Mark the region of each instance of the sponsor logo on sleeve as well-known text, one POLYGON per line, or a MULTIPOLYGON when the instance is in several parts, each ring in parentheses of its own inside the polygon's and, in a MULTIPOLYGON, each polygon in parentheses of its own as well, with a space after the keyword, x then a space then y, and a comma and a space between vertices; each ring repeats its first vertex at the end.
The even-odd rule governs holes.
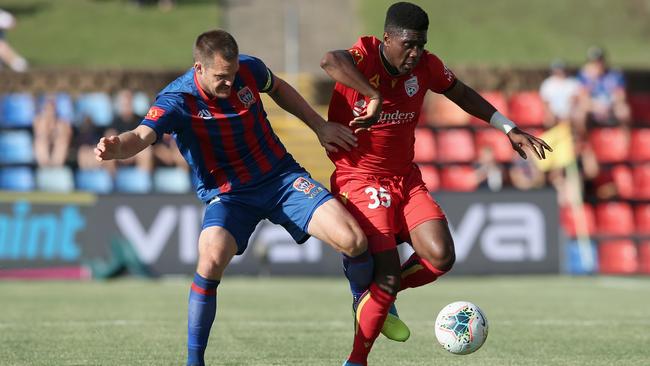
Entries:
POLYGON ((356 66, 357 65, 364 59, 363 54, 360 49, 355 47, 348 50, 348 51, 351 55, 356 66))
POLYGON ((450 82, 452 82, 453 81, 455 77, 452 71, 445 65, 444 68, 443 73, 445 78, 450 82))
POLYGON ((158 121, 158 119, 164 115, 166 111, 163 109, 157 106, 152 106, 149 110, 145 117, 145 119, 151 120, 154 121, 158 121))

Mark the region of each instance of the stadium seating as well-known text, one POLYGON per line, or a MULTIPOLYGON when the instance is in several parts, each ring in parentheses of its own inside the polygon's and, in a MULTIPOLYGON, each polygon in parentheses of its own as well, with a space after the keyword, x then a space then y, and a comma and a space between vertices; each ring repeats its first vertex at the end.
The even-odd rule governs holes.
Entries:
POLYGON ((93 170, 80 170, 75 173, 75 180, 76 186, 78 190, 91 192, 99 194, 107 194, 113 192, 113 181, 111 175, 105 169, 95 169, 93 170))
POLYGON ((58 118, 67 121, 73 121, 75 117, 74 103, 70 95, 66 93, 57 93, 53 95, 45 95, 40 97, 39 102, 39 106, 49 97, 54 98, 56 113, 58 118))
POLYGON ((493 128, 487 128, 485 129, 481 129, 475 132, 476 147, 476 151, 480 151, 480 149, 486 146, 490 147, 493 152, 495 160, 502 163, 511 162, 514 156, 514 150, 513 150, 509 140, 502 132, 493 128))
POLYGON ((447 130, 441 130, 437 132, 437 152, 438 162, 445 163, 462 162, 466 163, 471 162, 475 159, 476 155, 474 141, 472 133, 466 129, 451 129, 447 130))
POLYGON ((35 187, 35 181, 33 171, 28 167, 6 167, 4 168, 0 168, 0 190, 21 191, 32 191, 35 187))
POLYGON ((612 168, 611 175, 619 197, 625 199, 632 199, 635 194, 635 188, 633 180, 632 171, 629 166, 622 164, 618 164, 612 168))
POLYGON ((650 161, 650 128, 644 128, 640 129, 633 129, 631 133, 630 144, 629 156, 629 160, 635 162, 639 162, 650 161))
POLYGON ((0 99, 0 127, 8 128, 31 127, 35 114, 35 105, 33 96, 28 93, 15 93, 13 94, 8 94, 0 99))
POLYGON ((70 192, 74 190, 74 181, 72 172, 70 168, 66 166, 60 167, 41 167, 36 170, 36 188, 41 191, 56 192, 70 192))
POLYGON ((440 169, 440 189, 447 191, 462 191, 467 192, 476 190, 478 185, 475 171, 470 165, 455 165, 451 166, 447 166, 440 169))
POLYGON ((152 185, 151 175, 147 172, 135 167, 122 167, 117 170, 115 181, 115 187, 116 191, 124 193, 147 193, 151 191, 152 185))
POLYGON ((646 275, 650 274, 650 240, 643 240, 639 243, 638 250, 638 259, 639 265, 638 272, 642 274, 646 274, 646 275))
POLYGON ((436 158, 436 143, 435 136, 432 130, 427 128, 415 128, 415 141, 414 162, 418 163, 429 162, 433 162, 436 158))
POLYGON ((601 163, 613 163, 622 162, 626 160, 628 156, 629 146, 629 138, 627 132, 620 128, 597 128, 589 131, 589 141, 598 161, 601 163))
POLYGON ((540 127, 543 125, 545 114, 545 110, 544 103, 537 91, 525 91, 513 94, 509 100, 509 117, 519 125, 526 127, 540 127))
POLYGON ((635 198, 643 200, 650 200, 650 161, 639 165, 634 166, 632 171, 634 184, 635 188, 635 198))
POLYGON ((422 178, 429 192, 439 191, 440 187, 440 178, 438 170, 434 166, 430 165, 421 165, 419 166, 422 176, 422 178))
POLYGON ((620 239, 618 240, 605 240, 600 242, 598 251, 599 263, 599 271, 603 274, 633 274, 637 272, 639 268, 637 249, 633 241, 628 239, 620 239))
POLYGON ((93 123, 98 126, 105 127, 109 126, 113 120, 113 106, 110 97, 104 93, 88 93, 80 96, 77 102, 76 109, 77 107, 77 114, 76 121, 78 125, 84 118, 90 118, 93 123))
POLYGON ((631 110, 632 117, 634 122, 638 122, 648 124, 650 124, 650 93, 632 93, 628 96, 628 100, 631 110))
POLYGON ((635 207, 634 211, 636 231, 637 234, 650 237, 650 203, 646 203, 644 204, 640 204, 635 207))
POLYGON ((33 141, 31 133, 25 130, 0 131, 0 164, 31 164, 34 160, 33 145, 33 141))
POLYGON ((187 193, 192 189, 189 174, 186 170, 179 168, 157 168, 153 175, 153 182, 154 190, 161 193, 187 193))
MULTIPOLYGON (((503 93, 499 91, 486 91, 479 94, 495 107, 499 111, 505 116, 509 116, 509 110, 507 101, 503 93)), ((473 116, 470 116, 470 123, 471 125, 484 127, 487 126, 486 122, 473 116)))
POLYGON ((604 202, 597 205, 595 210, 596 214, 597 231, 599 235, 616 236, 626 236, 631 235, 635 232, 634 225, 634 219, 632 209, 628 203, 624 202, 604 202))
MULTIPOLYGON (((560 225, 564 230, 566 235, 571 238, 575 238, 577 235, 577 223, 574 211, 571 206, 565 206, 560 208, 560 225)), ((584 204, 581 208, 578 208, 578 210, 582 209, 585 217, 587 234, 591 237, 596 231, 596 221, 594 213, 592 206, 588 204, 584 204)))
POLYGON ((427 96, 426 103, 423 114, 425 115, 428 123, 433 126, 463 126, 469 123, 470 116, 453 102, 444 96, 438 94, 432 93, 427 96))

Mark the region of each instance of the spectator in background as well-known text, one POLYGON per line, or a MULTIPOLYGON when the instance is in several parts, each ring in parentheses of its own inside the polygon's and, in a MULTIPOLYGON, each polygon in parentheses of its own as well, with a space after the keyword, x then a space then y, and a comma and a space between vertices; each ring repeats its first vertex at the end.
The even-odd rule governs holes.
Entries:
POLYGON ((35 156, 38 166, 42 167, 63 166, 67 158, 72 135, 71 119, 72 117, 72 108, 70 98, 58 98, 54 95, 46 95, 43 99, 38 112, 33 122, 34 142, 34 150, 35 156))
POLYGON ((588 125, 612 126, 621 124, 626 126, 630 120, 630 108, 626 100, 625 83, 622 73, 617 70, 612 70, 608 66, 604 49, 593 47, 588 50, 587 62, 580 71, 578 78, 580 85, 577 120, 578 133, 585 132, 588 125))
POLYGON ((28 62, 11 47, 5 38, 4 32, 14 27, 16 23, 14 16, 5 10, 0 9, 0 60, 7 65, 14 71, 19 72, 25 72, 28 68, 28 62))
POLYGON ((169 134, 165 134, 158 143, 152 146, 153 150, 153 154, 156 166, 175 167, 181 168, 184 170, 189 171, 189 167, 177 147, 175 140, 169 134))
MULTIPOLYGON (((115 118, 110 128, 106 132, 105 136, 117 135, 122 132, 131 130, 137 127, 142 120, 142 117, 137 115, 134 111, 133 106, 133 91, 124 89, 118 92, 115 96, 114 104, 115 108, 115 118)), ((142 170, 148 172, 152 172, 154 163, 152 146, 150 146, 134 157, 117 161, 118 166, 133 165, 142 170)))
POLYGON ((478 157, 475 168, 477 180, 477 187, 482 188, 486 187, 493 192, 497 192, 501 190, 503 186, 503 167, 495 160, 494 153, 491 147, 485 146, 479 150, 478 157))
POLYGON ((101 163, 95 159, 94 150, 96 143, 103 135, 101 130, 95 125, 93 123, 90 117, 85 117, 77 129, 74 140, 77 150, 77 165, 80 170, 91 170, 103 167, 110 171, 112 174, 114 171, 114 161, 105 162, 101 163))
POLYGON ((536 167, 531 161, 522 159, 517 156, 514 157, 508 173, 511 185, 515 188, 523 191, 545 187, 545 174, 536 167))
POLYGON ((580 85, 576 79, 568 75, 565 63, 561 60, 557 59, 552 62, 550 66, 550 76, 543 81, 540 87, 540 94, 545 106, 545 119, 544 124, 547 129, 562 121, 570 121, 575 110, 578 93, 580 85))

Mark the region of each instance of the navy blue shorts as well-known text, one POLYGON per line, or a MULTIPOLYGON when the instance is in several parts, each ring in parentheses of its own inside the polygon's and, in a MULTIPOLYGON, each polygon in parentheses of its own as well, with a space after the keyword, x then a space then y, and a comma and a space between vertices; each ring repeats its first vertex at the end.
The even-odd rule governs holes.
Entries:
POLYGON ((237 255, 242 254, 247 247, 249 239, 257 224, 264 219, 268 219, 272 222, 283 226, 297 243, 304 243, 309 237, 307 228, 313 214, 318 207, 333 197, 323 185, 312 179, 308 172, 296 164, 288 169, 279 171, 254 189, 248 189, 220 194, 207 204, 202 229, 214 226, 222 227, 229 231, 236 241, 238 248, 237 255))

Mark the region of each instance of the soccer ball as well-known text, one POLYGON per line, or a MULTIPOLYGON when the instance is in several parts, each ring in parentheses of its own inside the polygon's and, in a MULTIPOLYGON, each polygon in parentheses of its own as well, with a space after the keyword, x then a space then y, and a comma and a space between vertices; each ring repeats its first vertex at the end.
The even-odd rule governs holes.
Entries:
POLYGON ((464 355, 474 352, 480 348, 486 340, 488 333, 488 320, 478 306, 466 301, 458 301, 445 306, 439 313, 436 319, 435 326, 435 334, 438 341, 444 349, 454 354, 464 355))

